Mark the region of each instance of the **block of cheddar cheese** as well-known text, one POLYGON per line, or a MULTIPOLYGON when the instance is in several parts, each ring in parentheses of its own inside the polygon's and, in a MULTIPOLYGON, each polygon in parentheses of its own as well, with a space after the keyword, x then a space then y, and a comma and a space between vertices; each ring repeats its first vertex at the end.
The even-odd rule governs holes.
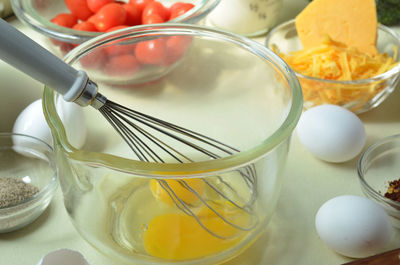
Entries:
POLYGON ((309 48, 320 45, 326 40, 327 35, 332 39, 343 43, 350 47, 355 47, 360 51, 372 55, 377 54, 376 42, 377 36, 377 26, 378 26, 375 0, 313 0, 296 18, 295 22, 297 31, 304 48, 309 48))

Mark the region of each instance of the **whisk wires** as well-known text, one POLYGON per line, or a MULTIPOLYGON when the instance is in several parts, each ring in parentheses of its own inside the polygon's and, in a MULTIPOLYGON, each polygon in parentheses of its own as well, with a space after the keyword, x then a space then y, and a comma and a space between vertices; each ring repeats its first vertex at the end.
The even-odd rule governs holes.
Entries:
MULTIPOLYGON (((226 155, 231 155, 240 151, 239 150, 221 142, 199 133, 131 109, 114 102, 108 100, 99 110, 107 120, 121 136, 140 161, 166 163, 165 156, 181 163, 190 162, 194 162, 194 160, 178 150, 177 144, 183 146, 188 147, 207 158, 216 159, 226 155)), ((249 220, 246 225, 236 223, 230 220, 215 207, 215 201, 210 201, 206 199, 197 191, 193 188, 184 180, 176 180, 183 187, 197 198, 199 202, 209 210, 216 218, 220 218, 224 223, 240 231, 250 231, 257 225, 258 220, 251 207, 255 203, 256 190, 256 172, 254 166, 248 166, 243 169, 237 170, 247 188, 251 192, 248 199, 238 198, 238 193, 233 186, 226 181, 220 176, 217 176, 218 181, 218 185, 204 178, 200 178, 206 185, 212 191, 216 194, 220 201, 224 201, 224 205, 236 210, 249 217, 249 220), (239 204, 238 200, 247 202, 239 204)), ((157 179, 158 184, 168 195, 176 206, 184 213, 195 218, 198 223, 208 232, 214 236, 223 239, 235 237, 241 233, 230 236, 218 234, 218 231, 213 231, 203 222, 202 217, 197 215, 192 209, 192 205, 181 198, 168 183, 165 179, 157 179)))

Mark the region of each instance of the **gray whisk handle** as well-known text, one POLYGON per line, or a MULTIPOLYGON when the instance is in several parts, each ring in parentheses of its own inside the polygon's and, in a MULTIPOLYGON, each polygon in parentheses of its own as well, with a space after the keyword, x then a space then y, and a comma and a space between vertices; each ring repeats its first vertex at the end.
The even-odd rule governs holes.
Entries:
POLYGON ((11 65, 21 71, 27 74, 38 81, 52 88, 62 95, 66 101, 74 101, 81 105, 78 99, 83 92, 89 80, 87 74, 82 71, 78 71, 51 53, 31 39, 19 31, 2 19, 0 19, 0 35, 2 36, 0 40, 0 59, 11 65))

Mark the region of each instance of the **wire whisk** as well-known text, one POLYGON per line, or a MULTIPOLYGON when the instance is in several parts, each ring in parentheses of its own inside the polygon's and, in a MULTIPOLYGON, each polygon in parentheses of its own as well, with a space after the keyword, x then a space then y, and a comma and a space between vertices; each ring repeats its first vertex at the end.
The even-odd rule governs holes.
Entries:
MULTIPOLYGON (((98 92, 97 84, 89 79, 86 73, 75 69, 8 24, 0 18, 0 32, 2 36, 8 36, 0 41, 0 58, 6 62, 44 84, 54 89, 63 96, 64 100, 77 103, 81 106, 91 106, 99 110, 130 147, 139 160, 164 163, 166 158, 182 163, 192 162, 197 159, 198 154, 210 159, 216 159, 239 152, 239 150, 195 132, 130 109, 108 100, 107 98, 98 92), (186 152, 178 151, 182 148, 194 150, 197 154, 189 157, 186 152)), ((218 181, 212 181, 207 178, 200 178, 208 188, 209 192, 214 195, 205 197, 188 184, 188 181, 183 179, 177 180, 184 188, 196 197, 200 203, 226 224, 240 231, 248 231, 256 227, 258 221, 253 209, 256 197, 257 177, 256 170, 252 165, 236 171, 241 182, 235 185, 222 176, 212 177, 218 181), (238 224, 227 218, 220 209, 234 211, 239 216, 247 216, 245 224, 238 224), (242 197, 236 186, 244 186, 240 189, 246 189, 248 195, 242 197)), ((199 224, 211 234, 219 238, 234 237, 238 235, 222 235, 208 228, 200 216, 193 210, 194 206, 182 199, 169 184, 166 180, 158 179, 158 183, 165 191, 180 210, 196 219, 199 224)), ((229 176, 229 180, 234 177, 229 176)))
MULTIPOLYGON (((193 150, 200 154, 212 159, 216 159, 239 152, 239 150, 219 141, 213 139, 209 137, 193 131, 128 108, 112 101, 106 100, 105 104, 98 109, 129 146, 140 161, 165 163, 165 156, 181 163, 196 161, 171 145, 182 144, 188 148, 193 150), (167 136, 168 143, 164 140, 167 136)), ((177 180, 181 186, 194 195, 202 205, 206 207, 211 211, 219 218, 228 225, 240 231, 250 231, 257 225, 258 221, 252 207, 255 202, 256 196, 256 184, 257 180, 255 167, 248 166, 237 171, 246 187, 249 192, 248 198, 232 198, 238 197, 239 192, 227 181, 220 176, 216 177, 218 181, 218 187, 211 181, 206 178, 201 178, 207 187, 217 195, 217 201, 224 200, 230 207, 239 211, 250 218, 246 225, 239 225, 230 220, 213 207, 215 200, 209 201, 202 196, 198 191, 190 186, 186 180, 181 179, 177 180)), ((216 237, 226 239, 227 237, 209 229, 192 209, 192 205, 184 201, 164 179, 157 179, 158 183, 164 190, 179 209, 188 215, 194 217, 199 224, 208 232, 216 237)), ((231 237, 239 235, 238 233, 231 237)))

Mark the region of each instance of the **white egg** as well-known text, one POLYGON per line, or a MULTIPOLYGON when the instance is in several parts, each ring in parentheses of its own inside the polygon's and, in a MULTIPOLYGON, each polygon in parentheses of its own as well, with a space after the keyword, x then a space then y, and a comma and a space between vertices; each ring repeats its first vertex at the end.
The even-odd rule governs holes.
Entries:
MULTIPOLYGON (((13 133, 26 134, 41 139, 52 147, 52 136, 44 116, 42 106, 42 100, 40 99, 33 102, 29 105, 20 113, 15 122, 13 128, 13 133)), ((60 99, 57 103, 56 107, 62 121, 66 128, 68 138, 72 145, 77 148, 81 148, 85 142, 87 129, 86 127, 85 118, 81 107, 73 103, 66 102, 60 99)), ((14 144, 18 144, 24 146, 30 146, 32 145, 27 139, 23 140, 20 138, 14 138, 14 144)))
POLYGON ((344 195, 331 199, 323 204, 317 213, 315 223, 318 234, 323 241, 331 248, 335 251, 345 256, 356 258, 366 257, 378 253, 388 243, 391 237, 392 229, 389 217, 382 207, 376 203, 366 198, 352 195, 344 195))
POLYGON ((13 133, 17 133, 22 134, 33 136, 40 139, 48 144, 52 146, 52 138, 50 130, 43 114, 42 107, 42 100, 40 99, 33 102, 29 105, 20 113, 15 122, 13 128, 13 133))
POLYGON ((357 156, 361 151, 365 145, 366 137, 365 129, 360 119, 352 112, 344 108, 334 105, 320 105, 306 110, 301 116, 296 129, 297 135, 300 141, 305 147, 309 151, 318 158, 330 162, 342 162, 347 161, 357 156))

